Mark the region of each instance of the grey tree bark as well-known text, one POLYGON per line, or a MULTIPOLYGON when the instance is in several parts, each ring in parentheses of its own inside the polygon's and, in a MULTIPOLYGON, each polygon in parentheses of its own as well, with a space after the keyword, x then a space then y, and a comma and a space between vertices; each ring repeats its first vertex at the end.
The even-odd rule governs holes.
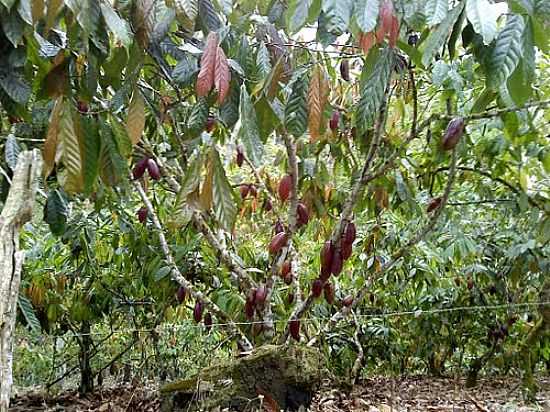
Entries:
POLYGON ((9 193, 0 216, 0 412, 8 411, 12 383, 13 343, 13 336, 17 311, 17 304, 22 266, 24 259, 24 252, 19 249, 19 236, 22 226, 31 219, 35 198, 38 188, 38 180, 42 167, 42 158, 38 150, 20 152, 9 193))

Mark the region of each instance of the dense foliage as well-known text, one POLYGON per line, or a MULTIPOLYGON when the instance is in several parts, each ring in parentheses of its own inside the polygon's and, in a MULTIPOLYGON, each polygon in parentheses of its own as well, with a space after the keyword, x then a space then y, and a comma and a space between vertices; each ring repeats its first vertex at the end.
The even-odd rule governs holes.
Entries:
MULTIPOLYGON (((243 353, 260 344, 293 340, 319 345, 336 368, 355 375, 363 365, 397 372, 426 370, 440 374, 450 367, 468 370, 471 384, 483 366, 504 371, 519 367, 528 386, 540 360, 550 363, 549 308, 533 303, 550 301, 550 149, 548 131, 550 9, 546 0, 489 1, 315 0, 140 0, 128 1, 62 0, 0 0, 0 125, 5 149, 1 193, 5 197, 18 152, 24 147, 41 147, 45 159, 43 216, 27 228, 23 241, 28 253, 20 300, 21 318, 36 333, 75 336, 84 391, 92 388, 92 378, 136 343, 166 352, 155 331, 163 325, 199 323, 226 347, 243 353), (92 332, 132 328, 122 343, 98 339, 92 332), (100 353, 96 345, 110 345, 112 352, 90 367, 90 355, 100 353)), ((189 326, 186 340, 195 339, 197 329, 189 326)))

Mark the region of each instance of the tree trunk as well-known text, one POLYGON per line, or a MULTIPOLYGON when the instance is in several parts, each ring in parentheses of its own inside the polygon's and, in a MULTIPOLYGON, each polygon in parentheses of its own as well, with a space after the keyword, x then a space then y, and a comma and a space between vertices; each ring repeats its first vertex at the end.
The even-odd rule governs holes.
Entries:
POLYGON ((79 341, 80 347, 79 359, 81 376, 79 391, 82 394, 86 394, 93 391, 93 375, 90 363, 90 351, 92 342, 90 334, 90 325, 88 321, 84 321, 81 328, 81 333, 82 335, 79 341))
POLYGON ((9 406, 10 394, 12 383, 12 360, 13 335, 15 324, 21 271, 24 258, 24 252, 19 250, 19 234, 22 226, 31 219, 35 195, 38 189, 38 180, 41 170, 42 161, 39 150, 23 151, 19 156, 10 190, 0 217, 0 412, 7 412, 9 406))

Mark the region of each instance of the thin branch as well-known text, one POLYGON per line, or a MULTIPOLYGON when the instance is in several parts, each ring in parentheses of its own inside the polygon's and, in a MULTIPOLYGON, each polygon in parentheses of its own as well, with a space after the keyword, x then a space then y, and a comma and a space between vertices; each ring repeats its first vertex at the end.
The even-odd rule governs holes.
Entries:
POLYGON ((353 314, 355 328, 354 339, 354 343, 357 349, 357 356, 351 371, 350 376, 350 383, 353 385, 356 381, 364 359, 364 351, 361 343, 359 337, 360 328, 360 324, 354 311, 353 314))

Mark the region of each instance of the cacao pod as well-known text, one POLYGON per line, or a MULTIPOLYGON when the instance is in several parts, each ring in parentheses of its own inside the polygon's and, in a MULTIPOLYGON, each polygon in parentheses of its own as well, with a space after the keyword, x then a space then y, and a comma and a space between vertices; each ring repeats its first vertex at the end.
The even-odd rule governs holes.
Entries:
POLYGON ((288 285, 292 284, 293 278, 292 274, 290 273, 289 273, 284 277, 284 281, 286 285, 288 285))
POLYGON ((177 300, 179 304, 183 303, 185 300, 187 295, 187 291, 185 287, 184 286, 180 286, 178 289, 177 294, 177 300))
POLYGON ((331 118, 329 122, 329 126, 330 128, 333 132, 337 130, 338 128, 340 117, 340 113, 338 110, 334 110, 336 111, 333 111, 331 118))
POLYGON ((146 207, 142 207, 138 210, 137 215, 138 219, 140 223, 145 223, 148 215, 148 210, 146 207))
POLYGON ((280 220, 279 220, 275 223, 274 228, 274 233, 276 234, 284 232, 284 226, 280 220))
POLYGON ((289 323, 289 328, 290 334, 292 338, 299 342, 300 338, 300 321, 297 319, 291 319, 289 323))
POLYGON ((255 185, 251 184, 249 186, 249 192, 252 197, 256 198, 258 193, 256 188, 255 185))
POLYGON ((281 266, 281 276, 284 280, 291 271, 291 261, 285 260, 281 266))
POLYGON ((345 58, 341 60, 340 67, 340 72, 342 79, 346 81, 350 81, 349 62, 349 60, 345 58))
POLYGON ((271 241, 269 245, 269 253, 273 255, 277 254, 283 247, 287 243, 288 237, 286 233, 287 232, 282 232, 275 234, 271 241))
POLYGON ((467 281, 467 286, 468 290, 472 290, 474 286, 474 283, 472 279, 470 277, 467 281))
POLYGON ((341 272, 343 268, 343 261, 341 253, 334 253, 331 264, 331 273, 336 276, 338 276, 341 272))
POLYGON ((453 119, 449 122, 445 132, 443 136, 442 143, 442 148, 445 150, 452 150, 456 146, 460 139, 464 131, 465 124, 463 118, 458 117, 453 119))
POLYGON ((343 306, 348 307, 352 305, 353 303, 353 297, 351 295, 347 295, 342 301, 343 306))
POLYGON ((244 310, 246 318, 250 320, 251 319, 253 318, 254 314, 254 310, 255 310, 253 302, 251 300, 247 299, 245 303, 244 310))
POLYGON ((147 167, 148 158, 144 158, 137 162, 132 171, 133 179, 136 180, 141 178, 144 174, 147 167))
POLYGON ((354 223, 350 222, 346 225, 344 233, 343 240, 345 244, 353 244, 356 238, 356 227, 354 223))
POLYGON ((297 206, 297 221, 298 227, 302 226, 307 224, 309 220, 309 213, 307 208, 304 204, 300 202, 297 206))
POLYGON ((148 159, 147 162, 147 169, 149 173, 149 176, 154 180, 159 180, 161 176, 160 170, 157 164, 154 159, 148 159))
POLYGON ((214 128, 216 124, 216 119, 213 117, 212 116, 208 116, 205 127, 206 132, 211 133, 214 128))
POLYGON ((242 166, 244 162, 244 155, 243 150, 241 146, 237 146, 237 149, 236 162, 238 166, 238 167, 242 167, 242 166))
POLYGON ((261 285, 256 289, 255 293, 255 297, 254 301, 256 305, 260 306, 263 305, 266 299, 267 295, 267 290, 265 286, 261 285))
POLYGON ((286 175, 280 180, 278 188, 278 192, 280 199, 284 202, 289 198, 292 184, 292 179, 290 175, 286 175))
POLYGON ((441 196, 436 198, 432 199, 429 203, 427 207, 427 213, 429 213, 440 207, 442 200, 441 196))
POLYGON ((273 206, 271 200, 268 198, 267 197, 264 201, 263 205, 262 207, 264 211, 268 212, 272 210, 273 208, 273 206))
POLYGON ((351 257, 352 253, 353 245, 351 244, 346 243, 342 243, 341 248, 341 257, 343 261, 345 261, 351 257))
POLYGON ((324 296, 327 303, 331 305, 334 303, 335 295, 334 287, 332 283, 328 282, 324 284, 324 296))
POLYGON ((87 103, 85 101, 79 100, 78 100, 77 104, 77 108, 80 113, 86 113, 89 111, 89 107, 87 103))
POLYGON ((330 273, 331 266, 334 253, 334 248, 331 240, 327 240, 324 245, 321 251, 320 261, 321 263, 321 271, 323 272, 327 270, 330 273))
POLYGON ((317 279, 313 281, 312 286, 311 294, 316 298, 320 297, 322 293, 323 289, 323 282, 321 279, 317 279))
POLYGON ((200 323, 202 319, 203 307, 203 305, 201 301, 199 300, 197 300, 194 308, 193 315, 195 322, 200 323))
POLYGON ((246 184, 241 184, 239 188, 241 197, 243 200, 247 197, 250 191, 250 185, 246 184))
POLYGON ((212 316, 210 312, 207 312, 204 317, 204 321, 203 321, 207 331, 210 331, 212 326, 213 321, 212 316))

